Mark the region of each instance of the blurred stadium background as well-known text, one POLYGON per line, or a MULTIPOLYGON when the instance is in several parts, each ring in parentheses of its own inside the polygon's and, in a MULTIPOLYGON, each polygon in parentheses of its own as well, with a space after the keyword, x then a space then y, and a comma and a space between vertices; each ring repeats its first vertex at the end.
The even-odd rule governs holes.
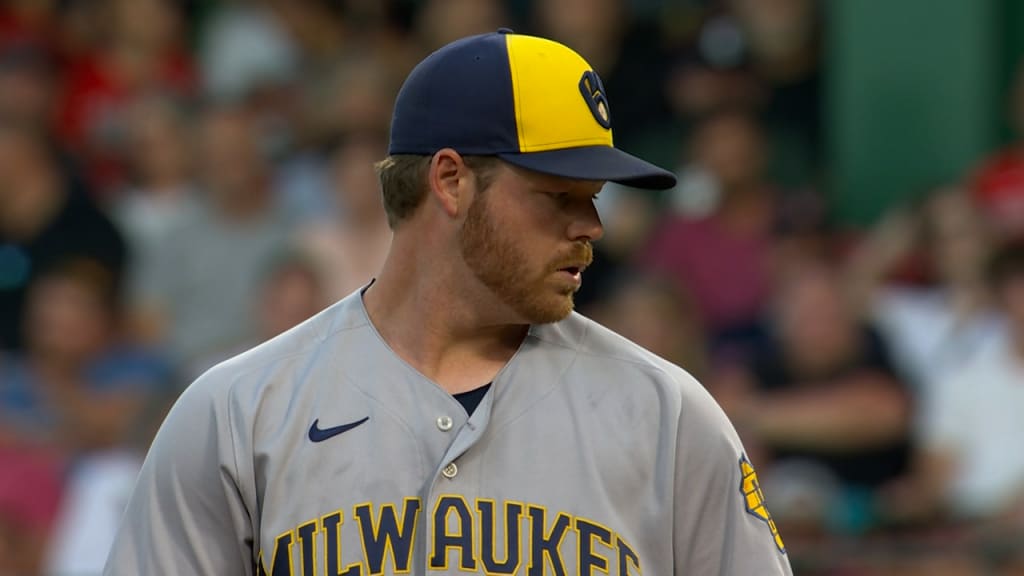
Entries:
POLYGON ((0 15, 0 575, 98 575, 141 457, 171 401, 206 367, 289 328, 369 280, 390 243, 371 163, 384 155, 392 100, 406 73, 423 55, 455 38, 504 26, 561 40, 584 55, 605 79, 617 145, 679 172, 680 186, 661 195, 608 186, 598 201, 607 231, 577 302, 582 311, 697 374, 731 416, 750 451, 797 575, 1024 575, 1024 36, 1024 3, 1005 0, 5 0, 0 15))

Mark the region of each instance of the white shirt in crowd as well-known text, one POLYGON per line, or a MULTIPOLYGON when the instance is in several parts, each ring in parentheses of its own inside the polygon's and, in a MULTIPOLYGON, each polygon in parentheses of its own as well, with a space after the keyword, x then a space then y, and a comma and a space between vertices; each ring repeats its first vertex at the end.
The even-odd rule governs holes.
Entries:
POLYGON ((967 517, 988 516, 999 513, 1011 504, 1024 501, 1024 451, 1019 444, 1024 436, 1024 419, 1021 415, 1024 404, 1024 358, 1014 350, 1008 333, 1003 333, 997 345, 988 347, 969 361, 947 375, 934 396, 934 406, 925 412, 931 416, 925 424, 931 449, 952 453, 956 465, 950 488, 949 499, 956 512, 967 517))

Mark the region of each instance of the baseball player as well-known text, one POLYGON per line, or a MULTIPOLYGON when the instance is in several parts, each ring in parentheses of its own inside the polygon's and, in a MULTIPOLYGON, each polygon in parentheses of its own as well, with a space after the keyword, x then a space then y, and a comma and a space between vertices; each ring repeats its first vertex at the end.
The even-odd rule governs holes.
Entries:
POLYGON ((376 280, 287 333, 208 371, 184 392, 161 427, 142 470, 106 568, 107 575, 239 575, 364 576, 382 574, 652 575, 757 576, 791 574, 786 552, 738 437, 718 406, 688 373, 573 312, 573 297, 602 230, 593 200, 605 181, 661 190, 675 184, 672 174, 612 147, 611 112, 599 77, 577 53, 554 41, 502 31, 455 41, 429 56, 412 71, 396 99, 388 157, 378 165, 386 210, 395 239, 376 280))

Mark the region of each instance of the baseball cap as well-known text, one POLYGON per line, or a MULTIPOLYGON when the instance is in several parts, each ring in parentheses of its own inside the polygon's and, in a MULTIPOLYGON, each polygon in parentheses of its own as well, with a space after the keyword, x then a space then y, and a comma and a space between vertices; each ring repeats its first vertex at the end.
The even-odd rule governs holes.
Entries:
POLYGON ((513 165, 552 175, 576 179, 605 180, 639 188, 666 189, 675 186, 675 175, 613 146, 611 110, 601 80, 586 61, 569 47, 548 39, 517 34, 503 28, 497 32, 460 39, 435 51, 413 69, 397 95, 391 127, 389 155, 406 154, 431 155, 443 148, 451 148, 464 155, 493 155, 513 165))

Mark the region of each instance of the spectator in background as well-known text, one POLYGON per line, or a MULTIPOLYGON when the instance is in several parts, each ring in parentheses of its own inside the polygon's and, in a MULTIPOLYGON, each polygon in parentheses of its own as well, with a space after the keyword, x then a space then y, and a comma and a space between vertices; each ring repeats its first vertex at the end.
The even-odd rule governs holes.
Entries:
POLYGON ((745 66, 748 48, 742 29, 735 15, 720 5, 694 14, 690 18, 698 22, 689 33, 676 34, 675 56, 668 79, 667 90, 671 108, 677 119, 687 127, 691 127, 697 120, 723 107, 754 109, 764 99, 763 88, 745 66))
POLYGON ((253 299, 250 303, 250 309, 255 321, 253 332, 249 334, 244 342, 232 350, 220 350, 190 365, 189 380, 193 379, 216 364, 281 334, 310 318, 330 304, 323 280, 323 270, 305 255, 296 250, 285 250, 271 259, 261 275, 258 284, 252 292, 253 299))
POLYGON ((39 132, 46 140, 67 180, 67 186, 73 194, 89 194, 77 161, 63 143, 54 137, 53 130, 57 108, 58 94, 57 78, 59 69, 54 47, 43 43, 40 39, 28 40, 18 36, 6 37, 0 31, 0 118, 10 119, 39 132))
POLYGON ((287 31, 299 51, 301 71, 313 77, 330 69, 336 59, 350 47, 350 40, 355 31, 349 29, 346 19, 346 12, 342 3, 329 0, 265 0, 267 4, 287 31))
POLYGON ((402 58, 401 54, 391 54, 382 50, 351 54, 336 60, 324 84, 323 100, 317 102, 320 115, 313 117, 330 131, 331 135, 341 132, 355 132, 386 131, 390 125, 393 100, 404 78, 397 73, 411 68, 402 58))
POLYGON ((0 114, 7 118, 15 118, 42 131, 48 131, 52 124, 56 106, 55 65, 52 55, 47 53, 45 46, 28 41, 9 39, 5 41, 0 40, 0 114))
POLYGON ((823 83, 819 64, 822 29, 817 0, 730 0, 729 4, 736 16, 749 53, 749 68, 763 88, 763 100, 757 108, 770 144, 771 156, 768 169, 774 180, 793 188, 812 186, 820 177, 824 138, 822 133, 823 111, 823 83))
POLYGON ((991 232, 967 189, 953 185, 936 188, 923 201, 918 209, 898 208, 889 213, 854 250, 847 264, 846 285, 855 309, 874 323, 892 347, 893 359, 913 388, 918 407, 914 424, 915 443, 924 449, 916 453, 909 479, 889 486, 883 494, 884 507, 893 519, 903 523, 921 523, 943 517, 942 482, 951 475, 945 459, 932 456, 929 447, 947 442, 949 436, 940 424, 945 399, 955 394, 946 388, 963 386, 949 378, 950 373, 960 373, 965 365, 973 365, 981 358, 992 357, 991 348, 999 346, 1002 321, 993 304, 986 269, 992 246, 991 232))
POLYGON ((171 233, 174 240, 162 243, 148 275, 142 279, 137 311, 142 326, 152 326, 166 344, 174 360, 185 366, 202 358, 235 349, 254 332, 250 303, 265 263, 285 245, 290 234, 288 223, 277 208, 270 165, 259 145, 258 133, 247 110, 239 105, 213 105, 204 112, 199 124, 197 148, 199 161, 201 208, 189 214, 182 224, 171 233))
POLYGON ((51 454, 32 448, 7 446, 0 440, 0 576, 34 576, 42 574, 47 543, 61 499, 63 464, 51 454))
POLYGON ((184 46, 184 24, 179 6, 172 0, 103 0, 101 8, 104 12, 102 42, 93 51, 78 56, 67 66, 63 96, 59 108, 58 134, 84 161, 88 178, 97 195, 106 196, 119 193, 125 184, 126 174, 122 159, 126 151, 126 130, 120 109, 139 98, 155 91, 185 98, 195 93, 196 81, 191 58, 184 46))
POLYGON ((330 300, 335 301, 366 284, 378 273, 391 242, 391 233, 382 204, 378 179, 374 170, 374 163, 382 158, 387 146, 381 134, 375 133, 352 133, 341 137, 330 157, 330 184, 335 196, 335 219, 312 223, 298 232, 297 244, 312 258, 325 282, 325 290, 330 300))
MULTIPOLYGON (((639 253, 643 268, 673 278, 680 289, 692 294, 702 321, 710 335, 713 354, 745 344, 753 338, 769 288, 769 260, 777 207, 775 191, 765 180, 763 171, 765 155, 763 137, 759 126, 753 118, 743 112, 725 111, 708 117, 697 130, 693 139, 693 171, 703 174, 710 213, 696 215, 670 213, 659 223, 649 244, 639 253)), ((689 202, 698 193, 687 189, 685 179, 681 191, 689 202)))
POLYGON ((35 128, 18 122, 0 120, 0 251, 0 349, 19 348, 21 344, 21 331, 25 300, 26 287, 38 273, 68 258, 81 257, 95 259, 109 269, 115 283, 120 283, 126 263, 126 250, 120 233, 103 213, 99 211, 85 195, 72 193, 70 189, 70 176, 62 170, 44 135, 35 128))
POLYGON ((656 354, 680 366, 701 381, 708 375, 708 365, 702 328, 699 323, 692 303, 680 293, 673 282, 634 271, 630 272, 624 271, 605 298, 595 303, 590 314, 593 319, 656 354))
MULTIPOLYGON (((60 504, 53 522, 44 557, 45 575, 99 576, 102 572, 126 503, 135 484, 144 456, 142 449, 152 438, 151 434, 141 433, 137 438, 138 450, 115 450, 92 454, 76 460, 64 481, 60 504)), ((165 406, 161 405, 160 410, 151 416, 159 418, 163 414, 165 406)))
POLYGON ((995 345, 948 372, 930 414, 925 450, 926 463, 915 487, 907 493, 919 499, 933 499, 959 519, 994 521, 1016 517, 1015 533, 1024 533, 1024 453, 1019 444, 1024 435, 1024 419, 1020 416, 1024 403, 1024 243, 1018 241, 1000 249, 992 260, 991 277, 998 303, 1005 316, 1006 324, 995 345))
MULTIPOLYGON (((132 254, 132 264, 129 269, 129 292, 134 295, 141 290, 144 279, 158 273, 150 269, 157 264, 157 256, 165 243, 175 241, 174 232, 192 218, 199 209, 193 157, 189 149, 189 143, 194 137, 190 117, 179 103, 172 100, 154 97, 138 101, 126 110, 126 126, 129 145, 125 161, 129 171, 131 187, 113 205, 113 217, 124 234, 132 254)), ((155 340, 157 326, 132 326, 133 333, 147 341, 155 340)))
POLYGON ((53 265, 34 279, 29 291, 26 313, 24 353, 8 355, 0 366, 0 427, 14 443, 47 447, 74 455, 121 447, 130 442, 150 399, 165 390, 170 381, 170 370, 161 359, 152 353, 124 342, 119 332, 119 295, 114 273, 97 261, 83 258, 62 261, 53 265))
POLYGON ((670 102, 676 116, 684 126, 692 125, 705 115, 724 106, 751 110, 764 125, 770 152, 766 167, 773 180, 792 188, 813 187, 821 175, 822 121, 822 78, 819 65, 821 30, 817 0, 725 0, 717 8, 709 10, 689 40, 680 46, 667 84, 670 102))
POLYGON ((325 294, 321 273, 312 262, 297 253, 287 253, 274 261, 268 269, 258 293, 256 314, 259 318, 257 331, 253 340, 254 345, 275 337, 294 327, 315 315, 330 303, 325 294))
POLYGON ((911 398, 892 364, 883 340, 850 312, 836 272, 822 263, 807 261, 802 268, 791 267, 791 275, 780 282, 770 314, 769 339, 745 369, 730 368, 713 378, 710 388, 734 422, 754 454, 763 458, 762 476, 767 484, 774 473, 781 486, 809 483, 791 503, 780 496, 794 492, 781 487, 772 508, 781 523, 787 515, 818 523, 818 527, 856 532, 877 522, 873 501, 877 490, 905 475, 911 456, 910 444, 911 398), (821 509, 808 509, 804 499, 821 497, 821 509), (817 518, 803 517, 817 512, 817 518))
MULTIPOLYGON (((7 450, 0 440, 0 524, 5 524, 5 511, 14 516, 13 545, 18 550, 15 574, 43 574, 35 569, 47 564, 47 574, 91 574, 101 567, 123 504, 141 463, 139 456, 131 453, 148 444, 149 418, 158 417, 170 385, 170 367, 157 356, 118 339, 116 294, 111 273, 93 260, 68 261, 40 275, 31 285, 27 313, 25 353, 0 359, 0 437, 6 438, 7 450), (25 463, 11 462, 11 450, 48 457, 54 461, 31 477, 15 478, 14 492, 3 484, 25 463), (107 497, 92 491, 83 495, 82 484, 105 487, 107 497), (121 484, 121 492, 109 490, 111 482, 121 484), (88 546, 74 548, 74 542, 89 541, 88 546)), ((10 557, 0 555, 0 572, 10 557)))
POLYGON ((942 379, 952 370, 968 362, 994 340, 999 324, 998 315, 992 308, 985 267, 990 255, 991 238, 982 216, 972 202, 968 191, 958 186, 945 186, 932 191, 917 210, 899 209, 893 211, 857 246, 849 259, 846 283, 855 306, 879 328, 893 348, 894 359, 913 385, 917 394, 928 406, 942 379), (907 277, 914 265, 925 270, 915 280, 907 277))
POLYGON ((390 117, 388 100, 393 91, 388 87, 380 91, 380 80, 387 77, 394 62, 388 60, 375 37, 375 27, 360 30, 351 26, 344 3, 329 0, 268 0, 266 4, 287 33, 296 51, 297 61, 293 79, 302 78, 299 82, 269 84, 263 83, 247 96, 247 103, 257 112, 256 118, 264 135, 272 135, 268 147, 278 160, 302 148, 320 143, 323 129, 329 132, 350 127, 338 125, 338 111, 343 122, 376 124, 382 117, 385 124, 390 117))
MULTIPOLYGON (((147 445, 150 425, 145 420, 159 415, 171 386, 171 369, 158 355, 123 340, 118 330, 119 302, 112 274, 96 261, 83 259, 63 262, 42 273, 31 286, 28 302, 25 353, 0 359, 0 433, 13 448, 61 459, 59 477, 39 479, 41 486, 23 487, 22 506, 49 506, 45 525, 40 519, 21 527, 29 535, 46 527, 48 574, 99 574, 125 499, 142 462, 138 452, 147 445), (59 508, 56 497, 61 492, 59 508)), ((7 471, 4 450, 0 446, 0 486, 7 471)), ((42 550, 38 546, 31 551, 36 565, 42 550)))
POLYGON ((189 149, 194 137, 191 116, 180 102, 165 98, 153 97, 140 100, 125 109, 127 152, 125 156, 130 186, 114 204, 113 215, 139 259, 146 259, 156 245, 160 244, 183 216, 196 208, 195 159, 189 149))
POLYGON ((217 100, 239 100, 262 87, 292 84, 298 73, 299 50, 285 26, 264 2, 232 2, 219 4, 205 21, 199 32, 198 53, 202 77, 202 89, 205 96, 217 100))
MULTIPOLYGON (((402 80, 394 75, 395 63, 385 54, 378 52, 369 52, 341 57, 327 78, 322 79, 322 92, 306 95, 311 99, 306 103, 304 147, 297 150, 280 166, 278 181, 284 208, 298 224, 320 225, 325 218, 331 219, 345 208, 338 204, 337 187, 331 157, 339 141, 352 134, 386 133, 390 122, 392 102, 402 80)), ((375 153, 381 158, 384 147, 375 153)))
POLYGON ((1009 123, 1016 138, 1010 145, 987 158, 976 168, 971 185, 971 192, 982 208, 986 218, 991 224, 1000 238, 1024 238, 1024 60, 1018 63, 1016 75, 1008 99, 1008 109, 1009 123))

